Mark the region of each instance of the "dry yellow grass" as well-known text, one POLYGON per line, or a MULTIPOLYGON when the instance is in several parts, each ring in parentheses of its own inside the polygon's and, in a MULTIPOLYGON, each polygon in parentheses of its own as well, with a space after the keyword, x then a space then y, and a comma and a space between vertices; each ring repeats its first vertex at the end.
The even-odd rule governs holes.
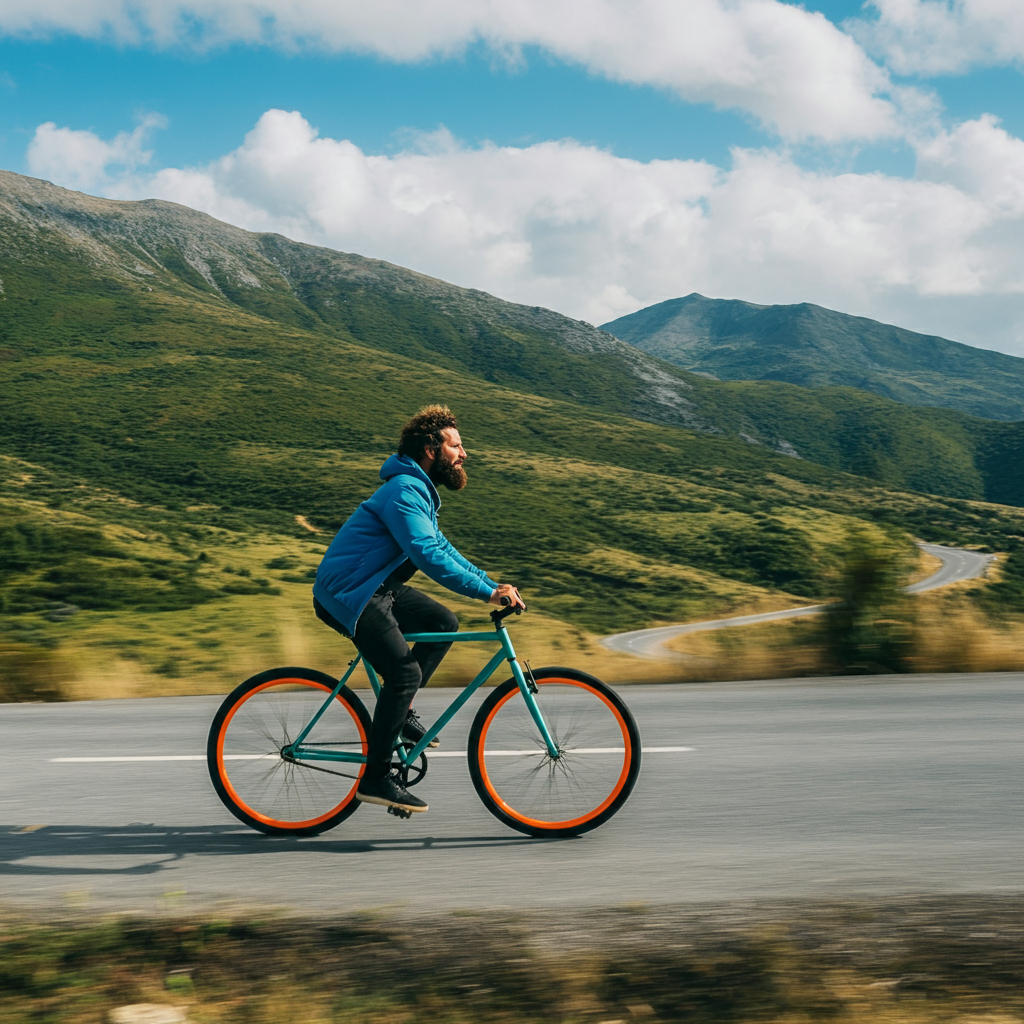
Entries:
POLYGON ((822 674, 826 669, 822 649, 816 638, 817 625, 813 619, 791 620, 686 634, 672 639, 665 644, 667 649, 681 658, 677 672, 683 681, 718 681, 781 678, 822 674))
MULTIPOLYGON (((0 645, 0 661, 5 666, 0 699, 91 699, 224 693, 254 673, 273 667, 299 664, 339 676, 355 653, 353 645, 314 618, 307 573, 317 565, 329 537, 312 533, 300 536, 238 534, 217 529, 202 542, 209 557, 198 578, 214 586, 233 579, 266 579, 281 593, 232 596, 176 612, 83 612, 64 622, 36 622, 50 648, 19 641, 17 633, 7 632, 0 645), (268 567, 282 556, 290 560, 290 570, 268 567)), ((552 616, 534 610, 508 624, 518 655, 535 666, 558 665, 576 667, 613 683, 701 681, 802 676, 827 670, 813 620, 800 620, 690 634, 670 642, 662 661, 609 652, 596 635, 552 616)), ((1024 669, 1024 622, 990 622, 969 599, 976 581, 917 597, 917 669, 921 671, 979 671, 1024 669)), ((717 607, 711 614, 696 612, 695 618, 752 614, 801 604, 800 599, 719 577, 695 569, 650 562, 611 548, 591 552, 594 569, 642 581, 667 572, 678 576, 679 585, 713 594, 717 607)), ((165 538, 120 525, 105 525, 77 511, 53 509, 7 498, 6 507, 28 508, 49 523, 98 527, 121 546, 158 557, 180 557, 165 538)), ((494 650, 490 645, 455 645, 431 685, 460 686, 470 682, 494 650)), ((456 610, 463 629, 491 630, 487 606, 458 598, 419 575, 415 584, 456 610)), ((938 560, 921 552, 914 579, 929 575, 938 560)), ((839 537, 839 521, 825 525, 829 543, 839 537)), ((352 681, 357 688, 369 685, 361 670, 352 681)), ((491 680, 500 682, 509 673, 501 669, 491 680)), ((989 575, 998 579, 998 561, 989 575)))
MULTIPOLYGON (((158 636, 145 629, 146 621, 126 622, 122 616, 83 630, 79 643, 67 643, 55 652, 36 653, 33 664, 38 678, 75 700, 223 693, 261 670, 282 666, 306 666, 339 677, 356 653, 353 644, 320 622, 313 614, 308 585, 284 585, 280 596, 238 598, 177 613, 161 613, 164 628, 158 636)), ((528 659, 534 668, 550 665, 571 666, 615 682, 654 682, 678 680, 679 672, 673 661, 642 661, 600 647, 597 637, 561 621, 532 613, 510 623, 510 631, 520 659, 528 659)), ((431 682, 431 686, 462 686, 470 682, 497 648, 488 644, 456 644, 431 682)), ((492 630, 485 607, 447 598, 445 602, 457 612, 464 629, 492 630)), ((370 686, 361 668, 349 683, 357 689, 370 686)), ((499 668, 490 681, 494 684, 508 678, 508 670, 499 668)))
POLYGON ((1024 999, 1018 941, 1020 899, 1000 897, 906 897, 881 903, 737 903, 720 907, 630 905, 534 912, 466 911, 431 917, 380 913, 308 919, 264 913, 254 919, 232 917, 223 909, 213 919, 119 916, 108 920, 5 921, 6 970, 0 977, 4 1024, 33 1024, 42 1020, 86 1024, 127 1016, 126 1005, 175 1006, 195 1024, 277 1024, 284 1019, 299 1024, 420 1024, 540 1024, 546 1022, 758 1021, 767 1024, 1021 1024, 1024 999))
POLYGON ((923 672, 961 672, 1024 671, 1024 617, 1013 616, 1001 621, 988 618, 972 603, 962 589, 953 589, 951 593, 933 592, 918 596, 918 613, 915 631, 915 670, 923 672))
MULTIPOLYGON (((315 619, 308 584, 275 581, 282 591, 278 596, 241 596, 159 616, 130 613, 93 613, 61 625, 65 637, 56 651, 8 642, 0 650, 8 680, 22 691, 5 699, 51 699, 58 694, 78 700, 223 693, 257 672, 276 666, 303 665, 338 676, 356 652, 352 644, 315 619)), ((532 611, 508 624, 518 655, 536 667, 556 665, 576 667, 613 683, 721 681, 819 675, 828 671, 815 617, 687 634, 667 642, 665 660, 649 660, 607 651, 594 633, 532 611)), ((1015 616, 996 623, 982 614, 962 590, 930 592, 916 597, 915 669, 920 672, 1024 671, 1024 619, 1015 616)), ((430 685, 460 687, 470 681, 495 649, 488 644, 455 645, 430 685)), ((487 606, 453 597, 427 580, 417 583, 456 610, 463 629, 491 630, 487 606)), ((731 614, 761 612, 777 602, 767 599, 736 607, 731 614)), ((273 547, 248 549, 247 556, 265 560, 281 550, 275 537, 273 547)), ((361 669, 351 681, 356 688, 369 686, 361 669)), ((499 669, 491 682, 502 681, 509 673, 499 669)), ((306 549, 305 557, 315 560, 315 553, 306 549)))
MULTIPOLYGON (((818 633, 819 617, 685 634, 671 640, 664 646, 683 659, 677 673, 684 681, 714 681, 779 678, 827 674, 830 668, 818 633)), ((1015 616, 994 622, 972 604, 962 587, 949 591, 928 592, 914 598, 915 616, 912 663, 914 672, 969 672, 1024 671, 1024 617, 1015 616)))
POLYGON ((941 559, 924 551, 919 549, 919 556, 915 567, 907 579, 907 584, 914 584, 932 575, 942 567, 943 563, 941 559))
MULTIPOLYGON (((210 567, 203 572, 222 576, 226 566, 249 573, 249 578, 268 577, 280 594, 230 597, 180 611, 150 612, 88 612, 46 628, 59 645, 52 649, 6 641, 0 651, 11 684, 0 699, 107 699, 223 693, 257 672, 280 666, 306 666, 339 677, 356 653, 352 643, 320 622, 312 611, 311 582, 287 582, 282 576, 301 575, 317 565, 324 549, 323 541, 270 535, 241 537, 223 530, 218 543, 203 544, 210 555, 210 567), (267 570, 267 563, 286 555, 297 564, 284 572, 267 570)), ((616 682, 667 681, 679 678, 673 662, 642 661, 601 648, 596 635, 533 610, 508 624, 518 655, 538 668, 547 665, 571 666, 616 682)), ((430 685, 461 686, 471 681, 496 649, 488 644, 455 644, 430 685)), ((455 596, 420 575, 415 584, 456 611, 463 630, 492 631, 488 606, 455 596)), ((121 545, 146 544, 149 552, 163 552, 161 541, 112 527, 111 534, 121 545)), ((370 686, 361 668, 350 682, 356 689, 370 686)), ((506 679, 509 672, 499 669, 490 682, 506 679)))

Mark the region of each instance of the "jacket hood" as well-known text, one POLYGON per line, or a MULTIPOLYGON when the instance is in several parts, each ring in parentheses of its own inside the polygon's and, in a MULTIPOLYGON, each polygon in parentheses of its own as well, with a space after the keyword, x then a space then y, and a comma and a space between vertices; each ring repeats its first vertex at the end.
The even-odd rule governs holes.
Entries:
POLYGON ((425 483, 436 511, 440 508, 441 502, 437 489, 420 465, 408 456, 394 454, 389 457, 382 466, 379 474, 381 479, 386 482, 401 475, 408 475, 425 483))

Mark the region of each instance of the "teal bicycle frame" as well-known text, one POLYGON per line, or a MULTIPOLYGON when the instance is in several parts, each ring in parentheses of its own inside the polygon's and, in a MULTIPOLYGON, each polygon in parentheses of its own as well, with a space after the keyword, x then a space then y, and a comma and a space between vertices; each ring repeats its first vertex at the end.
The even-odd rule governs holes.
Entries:
MULTIPOLYGON (((405 635, 406 642, 448 643, 455 642, 498 642, 501 647, 473 680, 426 731, 422 739, 409 751, 402 746, 397 747, 398 758, 409 766, 422 755, 431 742, 469 699, 490 677, 503 661, 508 661, 521 693, 546 745, 548 755, 556 761, 561 754, 549 731, 535 697, 536 687, 532 679, 528 680, 517 660, 511 640, 503 623, 499 621, 494 632, 440 633, 420 633, 405 635)), ((322 706, 296 739, 281 750, 282 756, 290 760, 316 760, 365 764, 366 756, 360 753, 307 748, 302 743, 362 661, 376 697, 380 695, 381 684, 373 668, 361 655, 357 655, 322 706)))

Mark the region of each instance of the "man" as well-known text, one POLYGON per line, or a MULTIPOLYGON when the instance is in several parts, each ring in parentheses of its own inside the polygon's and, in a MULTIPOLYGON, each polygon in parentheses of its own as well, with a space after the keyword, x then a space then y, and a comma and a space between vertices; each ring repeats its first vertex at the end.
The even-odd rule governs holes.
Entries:
POLYGON ((402 429, 397 454, 388 458, 379 472, 384 484, 357 508, 336 535, 319 566, 313 589, 315 614, 324 622, 351 639, 383 681, 374 714, 365 771, 357 790, 356 799, 408 811, 428 811, 428 805, 408 791, 390 772, 391 756, 399 737, 415 744, 426 732, 411 706, 414 695, 426 683, 452 645, 448 643, 417 643, 411 650, 401 634, 416 632, 454 632, 459 628, 455 614, 431 598, 405 584, 418 570, 456 593, 498 605, 507 597, 513 607, 525 607, 516 587, 498 583, 462 556, 445 538, 438 527, 437 512, 441 505, 437 484, 455 492, 466 486, 465 453, 454 414, 446 406, 432 405, 421 410, 402 429))

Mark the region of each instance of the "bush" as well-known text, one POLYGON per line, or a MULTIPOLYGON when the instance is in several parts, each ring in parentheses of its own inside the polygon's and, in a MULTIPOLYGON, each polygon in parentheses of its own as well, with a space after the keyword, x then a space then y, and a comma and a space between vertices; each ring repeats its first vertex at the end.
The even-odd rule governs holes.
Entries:
POLYGON ((811 546, 804 532, 786 526, 776 519, 766 517, 742 529, 718 529, 711 532, 721 551, 722 564, 714 567, 717 572, 752 583, 776 587, 795 593, 816 597, 822 592, 818 568, 814 563, 811 546))
POLYGON ((0 644, 0 702, 59 701, 66 699, 63 691, 64 669, 56 655, 40 648, 21 644, 0 644))
POLYGON ((195 567, 190 564, 163 564, 155 561, 116 563, 84 558, 73 558, 64 564, 50 569, 40 582, 31 586, 31 593, 52 600, 59 600, 92 610, 117 610, 131 608, 164 611, 184 609, 219 597, 221 592, 203 586, 194 579, 195 567))
POLYGON ((989 613, 999 616, 1014 612, 1024 612, 1024 541, 1014 538, 1006 544, 1007 556, 1000 568, 1000 579, 978 591, 978 600, 989 613))
POLYGON ((126 558, 126 554, 98 531, 72 527, 54 527, 29 521, 18 521, 0 526, 0 572, 22 572, 63 561, 73 555, 90 555, 108 558, 126 558))
POLYGON ((839 601, 829 606, 824 617, 824 640, 828 659, 833 670, 845 674, 909 671, 913 647, 913 613, 910 600, 902 588, 906 573, 906 564, 900 556, 875 544, 863 532, 851 535, 847 552, 842 561, 839 585, 839 601))

